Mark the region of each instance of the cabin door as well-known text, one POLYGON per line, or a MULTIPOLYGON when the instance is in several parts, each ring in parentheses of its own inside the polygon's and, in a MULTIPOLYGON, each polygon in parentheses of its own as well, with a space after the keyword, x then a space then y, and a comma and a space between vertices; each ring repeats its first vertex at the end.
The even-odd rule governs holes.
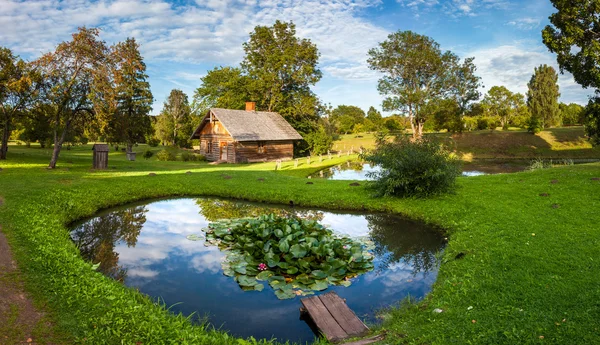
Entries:
POLYGON ((228 143, 226 142, 221 142, 220 145, 220 160, 228 161, 227 160, 227 155, 228 157, 227 151, 228 143))

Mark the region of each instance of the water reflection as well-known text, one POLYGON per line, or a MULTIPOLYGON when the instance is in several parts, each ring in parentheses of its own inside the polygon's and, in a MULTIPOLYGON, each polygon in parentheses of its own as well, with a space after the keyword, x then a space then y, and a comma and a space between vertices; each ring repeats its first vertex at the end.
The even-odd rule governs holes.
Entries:
POLYGON ((118 264, 119 254, 115 250, 116 243, 123 243, 130 247, 135 247, 139 235, 146 220, 145 214, 147 210, 143 205, 131 208, 115 211, 93 219, 77 228, 72 234, 76 244, 80 250, 83 257, 94 263, 100 263, 98 270, 110 277, 119 281, 124 281, 127 273, 127 269, 118 264))
POLYGON ((100 271, 155 298, 162 298, 167 305, 179 304, 171 309, 186 314, 207 315, 212 325, 242 337, 268 338, 275 337, 282 341, 312 341, 314 334, 304 322, 299 320, 299 299, 279 300, 268 286, 261 292, 241 290, 237 282, 223 275, 220 264, 225 255, 215 246, 205 247, 203 241, 186 240, 187 235, 198 234, 213 220, 225 218, 254 216, 267 213, 288 214, 316 219, 338 233, 353 237, 370 237, 375 243, 375 269, 355 279, 350 287, 335 286, 327 290, 337 292, 359 316, 374 323, 374 310, 393 305, 408 295, 419 298, 426 294, 435 280, 437 272, 436 253, 443 247, 441 234, 425 226, 390 215, 345 213, 300 209, 216 199, 201 198, 156 201, 143 206, 126 207, 106 212, 76 226, 72 233, 73 239, 81 249, 82 256, 95 263, 100 262, 100 271))

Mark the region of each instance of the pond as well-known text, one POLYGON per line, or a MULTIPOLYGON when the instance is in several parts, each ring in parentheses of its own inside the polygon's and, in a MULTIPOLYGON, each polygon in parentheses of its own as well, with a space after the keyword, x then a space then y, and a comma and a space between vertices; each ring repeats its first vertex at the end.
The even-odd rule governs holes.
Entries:
POLYGON ((331 286, 323 292, 336 291, 357 315, 368 323, 377 322, 376 310, 396 304, 405 297, 422 298, 430 289, 436 278, 438 266, 437 253, 443 249, 444 241, 439 232, 422 224, 391 215, 322 211, 208 198, 184 198, 141 203, 105 211, 91 219, 75 224, 71 235, 85 259, 100 264, 99 271, 154 298, 163 300, 173 312, 188 315, 194 313, 205 318, 213 326, 240 337, 276 338, 280 341, 311 342, 315 336, 308 324, 299 319, 300 297, 278 300, 268 283, 262 291, 243 291, 234 279, 223 274, 221 264, 227 254, 215 246, 205 245, 205 241, 190 241, 187 236, 202 236, 202 230, 217 219, 238 218, 273 213, 281 215, 288 214, 318 221, 340 234, 355 238, 367 238, 373 243, 374 269, 351 280, 351 286, 331 286))
MULTIPOLYGON (((476 161, 464 163, 462 176, 468 177, 492 174, 517 172, 526 170, 531 160, 514 160, 510 161, 500 160, 487 160, 485 161, 476 161)), ((381 170, 379 166, 374 166, 368 163, 358 162, 353 162, 347 162, 343 164, 325 169, 314 174, 309 178, 324 178, 334 180, 369 180, 368 173, 377 172, 381 170)))

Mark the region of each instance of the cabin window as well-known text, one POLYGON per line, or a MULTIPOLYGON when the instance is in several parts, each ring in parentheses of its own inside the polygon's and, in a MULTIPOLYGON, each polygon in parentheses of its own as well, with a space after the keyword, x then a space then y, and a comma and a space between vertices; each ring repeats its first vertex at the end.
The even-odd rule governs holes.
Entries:
POLYGON ((265 146, 264 142, 258 142, 258 153, 265 153, 265 146))
POLYGON ((208 154, 212 154, 212 143, 211 141, 207 141, 206 148, 206 153, 208 154))

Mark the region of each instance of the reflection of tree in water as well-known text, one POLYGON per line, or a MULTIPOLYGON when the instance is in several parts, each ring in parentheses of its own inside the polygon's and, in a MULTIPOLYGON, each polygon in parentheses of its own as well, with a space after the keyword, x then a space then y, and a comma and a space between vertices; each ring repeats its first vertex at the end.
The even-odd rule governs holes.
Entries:
POLYGON ((305 219, 321 221, 323 218, 323 212, 279 207, 265 206, 244 202, 240 202, 228 200, 208 199, 197 199, 196 203, 200 208, 200 213, 209 221, 216 221, 220 219, 230 219, 252 217, 257 217, 261 215, 272 213, 279 216, 293 216, 305 219))
POLYGON ((383 270, 396 263, 403 261, 411 266, 413 275, 420 272, 428 272, 437 267, 436 253, 443 248, 442 236, 436 231, 423 224, 402 219, 396 216, 380 214, 378 215, 367 215, 366 218, 369 224, 370 234, 371 238, 375 244, 375 254, 383 259, 379 265, 379 269, 383 270))
POLYGON ((337 172, 349 170, 360 171, 364 170, 365 163, 357 161, 346 161, 348 162, 329 168, 320 171, 314 175, 316 178, 318 173, 318 177, 327 178, 331 177, 337 173, 337 172))
POLYGON ((114 251, 115 246, 119 241, 123 241, 130 247, 135 246, 139 235, 146 220, 145 213, 148 211, 143 205, 123 210, 116 211, 93 219, 80 226, 73 231, 71 235, 84 258, 94 263, 100 263, 98 270, 104 274, 118 281, 124 281, 127 272, 122 266, 118 265, 119 254, 114 251))

